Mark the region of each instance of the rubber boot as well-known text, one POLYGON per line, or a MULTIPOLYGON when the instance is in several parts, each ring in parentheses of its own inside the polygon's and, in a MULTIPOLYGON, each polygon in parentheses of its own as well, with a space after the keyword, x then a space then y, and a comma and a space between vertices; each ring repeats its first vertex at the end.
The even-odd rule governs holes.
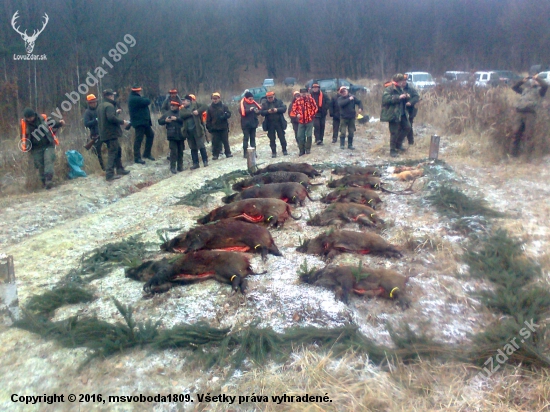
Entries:
POLYGON ((341 149, 345 149, 345 137, 340 137, 340 147, 341 149))
POLYGON ((52 181, 53 179, 53 175, 48 173, 44 175, 44 185, 46 190, 47 190, 51 189, 53 185, 52 181))
POLYGON ((208 166, 208 159, 207 152, 205 148, 201 148, 200 151, 201 157, 203 162, 203 166, 206 167, 208 166))
POLYGON ((192 149, 191 151, 191 155, 193 164, 191 168, 189 169, 197 169, 200 167, 199 165, 198 150, 196 149, 192 149))
POLYGON ((356 150, 355 149, 353 146, 353 140, 354 136, 350 134, 348 137, 348 149, 352 150, 356 150))

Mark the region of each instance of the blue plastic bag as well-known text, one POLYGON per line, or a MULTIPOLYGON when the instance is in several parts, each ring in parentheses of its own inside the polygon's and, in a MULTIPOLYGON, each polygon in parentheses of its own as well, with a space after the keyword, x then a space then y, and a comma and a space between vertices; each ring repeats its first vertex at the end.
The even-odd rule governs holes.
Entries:
POLYGON ((81 169, 84 165, 84 160, 82 155, 78 151, 74 150, 70 150, 65 153, 69 167, 69 173, 68 175, 69 179, 72 179, 80 177, 87 177, 85 171, 81 169))

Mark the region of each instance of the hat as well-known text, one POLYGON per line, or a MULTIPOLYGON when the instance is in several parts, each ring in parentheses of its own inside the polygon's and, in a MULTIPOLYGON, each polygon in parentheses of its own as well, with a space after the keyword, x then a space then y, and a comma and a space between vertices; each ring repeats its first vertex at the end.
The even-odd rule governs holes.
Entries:
POLYGON ((271 91, 270 91, 266 93, 266 97, 275 96, 275 92, 271 91))
POLYGON ((211 96, 212 98, 215 97, 221 98, 221 94, 217 92, 213 92, 211 96))
POLYGON ((188 96, 190 97, 192 101, 196 101, 196 96, 193 94, 189 94, 188 96))
POLYGON ((176 101, 171 101, 170 103, 171 107, 172 105, 177 106, 179 107, 180 105, 180 103, 176 101))
POLYGON ((244 95, 245 98, 253 98, 253 94, 250 92, 246 92, 244 95))
POLYGON ((320 87, 318 83, 313 83, 311 87, 313 88, 316 87, 320 87))
POLYGON ((106 89, 103 91, 103 95, 106 96, 113 95, 116 93, 111 89, 106 89))
POLYGON ((308 89, 306 88, 302 88, 298 91, 301 93, 307 93, 308 91, 308 89))
POLYGON ((298 94, 300 94, 300 91, 294 91, 293 93, 293 97, 294 96, 298 94))
POLYGON ((341 91, 343 90, 347 90, 349 89, 348 86, 341 86, 338 90, 339 93, 343 92, 341 91))
POLYGON ((403 74, 399 73, 397 74, 395 74, 392 79, 395 82, 399 82, 405 80, 405 78, 403 74))
POLYGON ((169 93, 172 94, 178 93, 177 89, 173 89, 169 90, 169 93))
POLYGON ((134 85, 131 89, 132 91, 137 92, 142 91, 142 89, 139 85, 135 84, 134 85))
POLYGON ((25 108, 23 112, 23 115, 25 118, 29 118, 35 116, 35 111, 33 109, 29 108, 25 108))
POLYGON ((192 101, 194 99, 190 96, 192 95, 187 94, 189 95, 185 95, 183 99, 184 100, 192 101))
POLYGON ((96 96, 93 94, 89 94, 88 96, 87 94, 86 100, 89 102, 96 102, 97 100, 96 96))

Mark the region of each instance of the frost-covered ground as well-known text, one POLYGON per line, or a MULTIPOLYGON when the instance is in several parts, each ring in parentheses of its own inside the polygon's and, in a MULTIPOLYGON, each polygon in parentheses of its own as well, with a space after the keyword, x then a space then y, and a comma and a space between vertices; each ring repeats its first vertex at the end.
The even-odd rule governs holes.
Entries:
MULTIPOLYGON (((306 226, 308 211, 313 215, 327 206, 310 200, 298 211, 305 217, 299 221, 288 220, 283 229, 271 232, 284 257, 269 256, 265 263, 257 256, 250 257, 253 267, 259 275, 250 279, 248 295, 232 294, 229 286, 212 281, 176 288, 150 299, 143 299, 142 284, 125 278, 122 268, 114 270, 109 276, 91 283, 90 287, 98 298, 91 303, 58 308, 54 320, 60 320, 74 314, 93 315, 108 321, 122 320, 110 298, 134 306, 136 321, 160 320, 163 327, 204 320, 216 328, 247 324, 259 317, 261 326, 270 326, 279 332, 290 326, 336 327, 353 321, 366 336, 386 344, 390 342, 386 323, 406 322, 413 328, 427 330, 438 340, 455 343, 467 342, 467 334, 480 331, 494 316, 469 295, 481 285, 458 277, 465 269, 455 258, 461 253, 465 238, 450 229, 449 219, 440 216, 425 202, 420 191, 410 196, 384 194, 381 215, 388 225, 380 234, 392 243, 403 245, 407 242, 420 246, 405 249, 402 260, 373 256, 340 255, 334 262, 389 268, 410 276, 408 295, 413 303, 405 311, 390 301, 352 297, 348 306, 336 301, 333 292, 299 283, 296 271, 305 258, 310 267, 326 264, 316 257, 297 253, 295 249, 301 239, 312 237, 326 229, 306 226)), ((197 218, 221 204, 222 192, 200 208, 176 205, 178 198, 213 177, 246 167, 246 160, 241 157, 240 144, 233 148, 236 157, 211 162, 208 168, 171 175, 165 158, 143 166, 131 166, 132 175, 108 184, 99 175, 73 181, 49 191, 1 200, 0 239, 1 253, 14 256, 20 301, 23 306, 30 296, 52 288, 71 268, 77 268, 81 255, 99 246, 142 232, 144 241, 159 242, 156 230, 169 227, 192 228, 197 218)), ((185 351, 150 352, 146 350, 134 350, 103 360, 95 360, 82 369, 77 368, 85 358, 85 351, 63 349, 32 334, 17 329, 3 328, 0 335, 1 373, 0 409, 18 409, 10 400, 11 394, 100 393, 105 395, 173 393, 194 393, 208 390, 219 378, 219 370, 203 372, 186 367, 185 351)), ((476 166, 445 156, 453 151, 452 144, 443 141, 441 155, 457 172, 451 176, 466 193, 485 197, 493 208, 509 214, 497 223, 528 240, 526 250, 536 258, 547 259, 550 241, 548 230, 550 181, 547 161, 534 175, 528 167, 513 164, 476 166)), ((299 158, 293 141, 290 156, 271 159, 265 133, 259 140, 259 162, 291 161, 380 164, 388 157, 370 149, 388 139, 386 128, 371 122, 359 130, 354 151, 342 150, 326 136, 324 146, 314 146, 311 155, 299 158)), ((417 146, 410 149, 405 158, 426 158, 429 129, 418 127, 417 146)), ((76 405, 64 404, 29 408, 19 405, 20 410, 78 410, 76 405)), ((151 405, 134 404, 117 406, 118 410, 150 410, 151 405)), ((154 410, 178 410, 176 405, 158 404, 154 410)), ((409 185, 388 180, 389 187, 399 190, 409 185)), ((326 169, 316 182, 329 181, 331 171, 326 169)), ((317 198, 330 189, 321 187, 314 190, 313 197, 317 198)), ((95 405, 98 409, 117 410, 111 405, 95 405)), ((421 177, 414 186, 420 188, 428 180, 421 177)), ((227 384, 240 380, 236 373, 227 384)), ((92 404, 83 404, 82 410, 92 409, 92 404)), ((348 229, 362 230, 355 225, 346 225, 348 229)))

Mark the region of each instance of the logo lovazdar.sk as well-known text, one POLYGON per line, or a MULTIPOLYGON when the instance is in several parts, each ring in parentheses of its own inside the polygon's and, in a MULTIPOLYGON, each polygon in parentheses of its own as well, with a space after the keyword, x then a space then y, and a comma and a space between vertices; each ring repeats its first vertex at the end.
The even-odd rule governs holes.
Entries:
POLYGON ((34 30, 32 35, 28 35, 26 29, 23 33, 19 29, 20 26, 16 26, 17 24, 16 20, 17 20, 20 12, 16 11, 12 18, 11 23, 13 28, 17 33, 21 35, 22 38, 25 42, 25 46, 27 54, 31 54, 33 51, 37 37, 40 35, 45 28, 49 20, 48 14, 44 13, 43 19, 44 19, 42 28, 38 30, 34 30))

